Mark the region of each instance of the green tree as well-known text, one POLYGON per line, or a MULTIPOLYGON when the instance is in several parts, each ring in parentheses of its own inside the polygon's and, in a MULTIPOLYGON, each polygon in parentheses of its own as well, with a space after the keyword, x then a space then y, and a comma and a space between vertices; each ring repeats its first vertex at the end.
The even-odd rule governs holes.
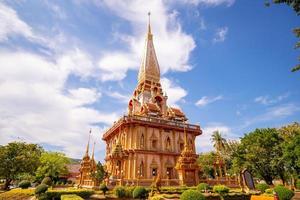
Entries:
POLYGON ((218 131, 214 131, 212 135, 211 140, 214 144, 213 145, 216 150, 217 153, 219 153, 223 151, 224 151, 226 144, 226 139, 222 137, 221 133, 218 131))
POLYGON ((216 154, 212 151, 211 152, 203 153, 199 154, 198 159, 197 161, 200 166, 201 170, 203 174, 202 173, 203 178, 214 178, 214 170, 213 166, 215 159, 216 154))
POLYGON ((241 140, 241 144, 238 150, 238 154, 235 154, 233 164, 236 167, 246 167, 257 175, 265 180, 267 184, 271 185, 274 178, 279 175, 284 180, 283 172, 284 174, 283 160, 281 159, 282 155, 282 150, 280 145, 283 140, 278 133, 277 129, 271 128, 262 129, 258 129, 245 135, 241 140))
POLYGON ((282 146, 283 154, 282 158, 284 162, 285 168, 288 173, 290 179, 292 183, 294 186, 296 182, 299 174, 300 174, 300 127, 299 123, 294 123, 289 125, 288 125, 281 128, 279 130, 282 136, 285 139, 281 146, 282 146))
MULTIPOLYGON (((298 16, 300 15, 300 1, 298 0, 267 0, 265 3, 266 6, 270 6, 271 2, 273 2, 275 4, 285 4, 291 7, 295 11, 298 16)), ((297 38, 300 39, 300 28, 296 27, 293 31, 297 38)), ((294 72, 300 70, 300 64, 298 64, 294 67, 293 67, 291 71, 294 72)), ((295 46, 296 50, 298 48, 300 48, 300 41, 299 39, 295 46)), ((300 57, 297 59, 300 60, 300 57)))
POLYGON ((59 177, 61 175, 65 175, 68 173, 67 164, 71 163, 70 162, 70 159, 66 157, 63 153, 55 152, 43 152, 40 158, 40 163, 41 163, 37 170, 36 174, 36 178, 41 179, 45 177, 50 177, 54 179, 59 177))
POLYGON ((13 180, 15 180, 19 177, 26 173, 27 174, 33 175, 38 167, 40 163, 40 157, 43 150, 41 147, 36 144, 28 144, 24 142, 12 142, 4 146, 0 146, 0 178, 5 179, 5 183, 4 188, 7 189, 13 180))
POLYGON ((92 177, 96 179, 97 181, 102 182, 107 175, 107 173, 104 166, 100 163, 102 162, 98 162, 96 168, 96 172, 94 172, 92 173, 92 177))

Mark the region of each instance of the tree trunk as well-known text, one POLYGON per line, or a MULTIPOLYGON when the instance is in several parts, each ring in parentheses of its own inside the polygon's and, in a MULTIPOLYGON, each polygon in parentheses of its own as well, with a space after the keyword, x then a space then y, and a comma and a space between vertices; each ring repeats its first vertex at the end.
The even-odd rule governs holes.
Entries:
POLYGON ((13 180, 11 179, 5 179, 4 190, 8 190, 11 182, 13 180))
POLYGON ((273 181, 272 183, 273 179, 271 176, 263 176, 263 178, 268 185, 273 185, 273 181))

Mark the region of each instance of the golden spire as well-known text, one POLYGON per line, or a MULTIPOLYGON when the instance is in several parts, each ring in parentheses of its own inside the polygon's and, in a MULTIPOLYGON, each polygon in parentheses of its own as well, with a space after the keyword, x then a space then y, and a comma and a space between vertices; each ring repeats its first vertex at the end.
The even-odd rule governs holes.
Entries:
POLYGON ((92 160, 94 160, 94 155, 95 143, 97 142, 94 141, 92 152, 92 160))
POLYGON ((148 40, 152 40, 151 26, 150 21, 150 17, 151 13, 149 11, 148 13, 148 35, 147 36, 148 40))
POLYGON ((147 35, 145 43, 145 47, 141 66, 139 71, 138 78, 138 82, 141 83, 145 81, 145 80, 152 81, 156 83, 160 83, 160 70, 156 55, 155 50, 153 43, 153 36, 151 31, 150 16, 150 11, 148 14, 148 28, 147 35))
POLYGON ((90 128, 88 142, 86 148, 86 152, 85 156, 87 157, 89 153, 89 146, 91 133, 91 129, 90 128))

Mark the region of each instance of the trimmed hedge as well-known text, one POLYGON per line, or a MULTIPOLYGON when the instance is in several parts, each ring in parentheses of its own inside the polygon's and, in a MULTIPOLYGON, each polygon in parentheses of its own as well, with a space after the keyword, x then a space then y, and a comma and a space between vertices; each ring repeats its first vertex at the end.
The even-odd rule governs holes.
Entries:
POLYGON ((118 186, 114 188, 114 194, 119 198, 124 198, 126 196, 125 187, 121 186, 118 186))
POLYGON ((72 194, 75 195, 79 196, 85 199, 85 198, 89 198, 94 192, 93 190, 77 189, 71 189, 69 190, 49 190, 45 193, 46 197, 47 200, 56 199, 60 199, 62 195, 72 194))
POLYGON ((256 188, 262 193, 264 193, 266 189, 269 189, 270 187, 268 184, 264 183, 260 183, 256 185, 256 188))
POLYGON ((135 188, 135 186, 129 186, 125 188, 125 197, 129 198, 133 198, 133 192, 135 188))
POLYGON ((15 188, 17 189, 13 189, 2 193, 0 193, 0 200, 9 200, 24 199, 28 199, 33 196, 34 196, 34 189, 27 189, 15 188))
POLYGON ((180 196, 180 200, 204 200, 206 199, 204 195, 200 192, 196 190, 189 189, 189 190, 184 191, 180 196))
POLYGON ((217 185, 213 186, 213 192, 217 193, 221 195, 223 195, 229 193, 229 188, 227 186, 223 185, 217 185))
POLYGON ((207 191, 205 190, 210 190, 211 188, 211 186, 209 184, 205 183, 201 183, 197 185, 197 190, 201 191, 202 192, 207 191))
POLYGON ((133 195, 132 197, 135 198, 141 198, 143 199, 147 197, 148 195, 148 193, 146 189, 144 188, 146 187, 138 186, 133 190, 132 196, 133 195))
POLYGON ((31 185, 31 183, 29 182, 30 181, 24 180, 20 182, 18 186, 23 189, 26 189, 30 187, 31 185))
POLYGON ((77 195, 62 195, 61 198, 61 200, 84 200, 84 199, 77 195))
POLYGON ((49 186, 52 186, 52 179, 49 177, 45 177, 42 181, 42 182, 40 183, 45 184, 49 186))
POLYGON ((296 184, 296 188, 299 189, 300 189, 300 180, 297 180, 296 184))
POLYGON ((35 190, 35 194, 38 195, 45 193, 48 189, 48 185, 41 183, 43 184, 38 185, 35 190))
POLYGON ((265 194, 273 194, 273 191, 275 191, 271 188, 265 190, 265 194))
POLYGON ((101 184, 99 188, 103 193, 105 195, 108 190, 109 190, 105 183, 101 184))
POLYGON ((294 193, 293 191, 288 189, 283 186, 276 186, 274 189, 275 192, 277 193, 280 200, 288 200, 292 199, 293 195, 294 197, 294 193))

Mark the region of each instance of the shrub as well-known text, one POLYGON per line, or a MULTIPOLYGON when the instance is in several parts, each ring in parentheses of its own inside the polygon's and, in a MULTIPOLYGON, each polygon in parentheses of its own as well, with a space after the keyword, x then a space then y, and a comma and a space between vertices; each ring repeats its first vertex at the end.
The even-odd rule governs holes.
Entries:
POLYGON ((108 190, 109 190, 105 183, 101 184, 99 188, 103 193, 105 195, 108 190))
POLYGON ((276 186, 274 189, 275 192, 277 193, 280 200, 288 200, 292 199, 293 195, 294 197, 294 193, 293 191, 288 189, 283 186, 276 186))
POLYGON ((52 179, 49 177, 45 177, 42 181, 42 182, 40 183, 45 184, 49 186, 52 186, 52 179))
POLYGON ((20 182, 19 185, 20 188, 25 189, 29 188, 31 185, 31 183, 29 181, 25 180, 24 180, 20 182))
POLYGON ((266 194, 273 194, 273 191, 275 191, 271 188, 267 189, 265 191, 266 194))
POLYGON ((45 193, 47 197, 47 199, 60 199, 61 196, 64 195, 70 194, 77 195, 85 199, 90 197, 94 192, 93 190, 79 189, 68 189, 66 190, 49 190, 45 193))
POLYGON ((142 186, 138 186, 133 190, 132 197, 135 198, 146 198, 148 194, 147 190, 143 187, 142 186))
POLYGON ((71 194, 69 195, 63 195, 61 196, 61 200, 83 200, 83 198, 79 197, 81 196, 71 194))
POLYGON ((296 184, 296 188, 299 189, 300 189, 300 180, 297 180, 296 184))
POLYGON ((269 189, 270 188, 268 184, 264 183, 260 183, 256 185, 256 188, 262 193, 264 193, 266 189, 269 189))
POLYGON ((227 194, 229 192, 229 188, 227 186, 223 185, 215 185, 213 188, 213 192, 217 193, 221 195, 227 194))
POLYGON ((119 198, 124 198, 125 196, 125 188, 122 186, 118 186, 114 188, 114 194, 119 198))
POLYGON ((204 200, 206 199, 204 195, 200 192, 196 190, 192 190, 191 189, 184 191, 180 196, 180 200, 204 200))
POLYGON ((133 198, 133 192, 135 188, 135 186, 128 186, 130 187, 126 187, 125 190, 125 196, 128 198, 133 198))
POLYGON ((205 183, 200 183, 199 185, 198 183, 197 190, 198 190, 202 192, 203 191, 210 190, 211 188, 209 184, 205 183))
POLYGON ((48 189, 48 185, 41 183, 43 184, 38 185, 35 190, 35 194, 39 195, 46 192, 48 189))

